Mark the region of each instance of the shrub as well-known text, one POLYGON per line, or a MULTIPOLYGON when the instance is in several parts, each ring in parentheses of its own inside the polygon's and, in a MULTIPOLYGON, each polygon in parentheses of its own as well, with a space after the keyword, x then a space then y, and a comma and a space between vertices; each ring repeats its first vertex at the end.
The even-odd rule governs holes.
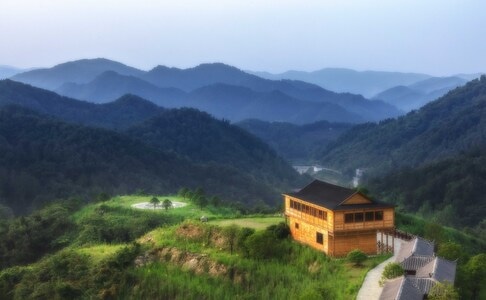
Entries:
POLYGON ((347 258, 348 261, 352 263, 356 266, 361 266, 363 262, 367 259, 367 255, 360 250, 359 249, 355 249, 348 253, 347 258))
POLYGON ((392 279, 403 275, 404 274, 404 270, 401 265, 397 263, 391 262, 386 265, 383 271, 382 276, 379 282, 381 286, 388 279, 392 279))

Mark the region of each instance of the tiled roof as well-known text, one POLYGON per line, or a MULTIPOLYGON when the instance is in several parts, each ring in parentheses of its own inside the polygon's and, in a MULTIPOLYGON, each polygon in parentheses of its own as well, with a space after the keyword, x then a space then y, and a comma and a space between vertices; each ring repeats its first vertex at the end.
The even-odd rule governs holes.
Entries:
POLYGON ((404 270, 409 271, 416 271, 429 263, 434 260, 434 256, 418 256, 412 255, 404 260, 400 263, 404 270))
POLYGON ((415 287, 422 294, 428 294, 430 290, 436 283, 437 282, 429 278, 418 278, 410 276, 411 277, 407 277, 407 281, 415 287))
POLYGON ((417 270, 416 277, 426 278, 430 278, 437 281, 442 282, 448 281, 449 283, 453 284, 455 280, 456 268, 456 262, 451 261, 438 257, 436 257, 428 263, 417 270))
POLYGON ((415 237, 415 238, 407 242, 402 243, 399 251, 396 258, 396 262, 400 263, 411 256, 434 256, 434 243, 426 240, 419 237, 415 237))
POLYGON ((379 300, 423 300, 424 294, 420 292, 420 290, 415 287, 410 280, 406 277, 402 276, 402 277, 397 278, 387 282, 384 287, 380 296, 379 300))
MULTIPOLYGON (((357 191, 318 180, 315 180, 297 192, 285 193, 287 195, 321 206, 334 210, 345 209, 349 209, 350 205, 341 205, 342 202, 354 195, 358 193, 357 191)), ((376 201, 372 201, 372 203, 366 204, 354 204, 351 206, 358 208, 392 207, 393 205, 376 201)))

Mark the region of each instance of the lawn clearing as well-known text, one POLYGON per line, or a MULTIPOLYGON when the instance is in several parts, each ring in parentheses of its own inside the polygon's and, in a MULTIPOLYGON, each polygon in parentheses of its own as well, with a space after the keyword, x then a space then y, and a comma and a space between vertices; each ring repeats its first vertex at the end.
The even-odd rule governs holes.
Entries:
POLYGON ((285 219, 282 217, 253 217, 251 218, 228 219, 211 221, 208 223, 220 226, 228 226, 234 224, 241 227, 245 227, 252 228, 258 230, 262 230, 267 228, 268 226, 280 223, 281 222, 285 222, 285 219))
MULTIPOLYGON (((152 203, 148 202, 142 202, 140 203, 132 204, 131 207, 139 209, 154 209, 154 205, 152 203)), ((172 201, 172 206, 169 208, 180 208, 188 205, 187 203, 175 201, 172 201)), ((165 209, 162 204, 157 204, 159 205, 155 205, 155 209, 165 209)))

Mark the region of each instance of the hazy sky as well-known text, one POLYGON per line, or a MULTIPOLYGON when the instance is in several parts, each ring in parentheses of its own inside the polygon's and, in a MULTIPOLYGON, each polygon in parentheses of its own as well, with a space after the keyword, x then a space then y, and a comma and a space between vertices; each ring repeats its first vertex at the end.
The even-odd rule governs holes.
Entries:
POLYGON ((148 69, 159 64, 181 67, 193 66, 203 62, 224 62, 245 69, 279 72, 291 69, 314 70, 326 67, 346 67, 360 70, 373 69, 424 72, 437 75, 486 71, 486 0, 377 0, 295 1, 277 0, 273 1, 255 0, 198 1, 102 0, 0 0, 0 63, 19 67, 50 66, 61 62, 82 58, 106 57, 137 67, 148 69))

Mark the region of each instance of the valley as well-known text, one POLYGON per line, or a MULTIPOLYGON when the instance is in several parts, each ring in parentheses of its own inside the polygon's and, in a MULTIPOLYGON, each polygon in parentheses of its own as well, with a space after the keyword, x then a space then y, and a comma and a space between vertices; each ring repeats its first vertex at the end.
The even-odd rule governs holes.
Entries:
POLYGON ((405 114, 392 105, 406 111, 413 108, 397 105, 396 99, 385 102, 367 99, 360 95, 333 92, 313 84, 289 79, 269 80, 224 64, 204 64, 188 69, 157 67, 150 71, 142 71, 110 60, 96 59, 76 61, 18 74, 0 82, 0 231, 4 238, 0 243, 0 294, 8 299, 51 298, 156 298, 158 294, 173 298, 272 298, 314 298, 355 299, 368 271, 387 259, 387 255, 369 256, 361 266, 352 265, 345 257, 333 258, 294 241, 282 212, 282 193, 304 187, 315 178, 350 188, 368 197, 395 205, 395 226, 402 231, 436 241, 438 254, 451 260, 458 259, 457 289, 464 299, 484 294, 484 288, 471 285, 471 276, 476 276, 471 266, 486 250, 485 210, 482 189, 485 185, 484 158, 484 122, 485 76, 466 82, 453 77, 439 79, 416 74, 396 77, 390 84, 397 84, 398 77, 408 82, 407 87, 433 94, 432 98, 414 96, 413 110, 405 114), (460 245, 464 252, 454 251, 460 245))

